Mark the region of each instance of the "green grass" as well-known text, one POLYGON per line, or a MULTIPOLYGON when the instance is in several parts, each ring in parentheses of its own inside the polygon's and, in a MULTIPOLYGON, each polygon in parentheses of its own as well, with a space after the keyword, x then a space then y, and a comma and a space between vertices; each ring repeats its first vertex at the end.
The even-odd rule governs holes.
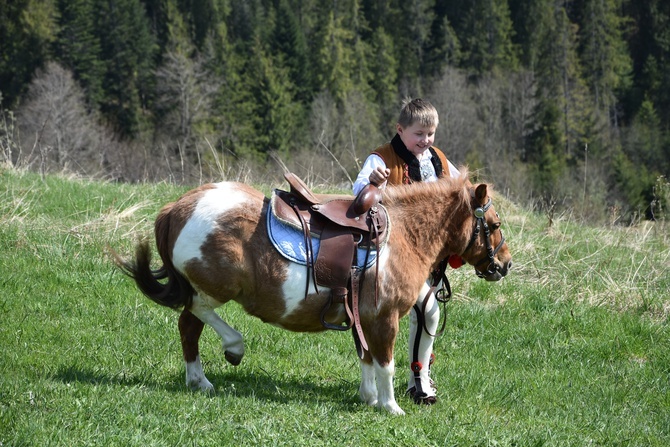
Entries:
POLYGON ((119 185, 6 171, 0 171, 0 438, 0 446, 204 446, 241 445, 518 446, 665 446, 670 444, 670 331, 668 325, 670 278, 670 245, 665 222, 644 223, 634 228, 588 227, 563 216, 548 229, 546 219, 498 198, 495 203, 505 223, 503 227, 515 259, 515 269, 501 284, 481 282, 467 266, 449 274, 455 296, 448 306, 446 334, 436 341, 437 361, 433 369, 440 400, 432 407, 417 407, 404 395, 407 372, 407 319, 403 320, 396 351, 396 392, 407 417, 393 417, 360 403, 357 394, 360 371, 349 333, 297 334, 274 328, 246 315, 235 303, 223 307, 224 318, 246 336, 246 356, 238 368, 226 364, 214 331, 206 328, 200 345, 207 375, 218 389, 214 398, 187 391, 176 323, 178 314, 150 303, 112 264, 105 250, 107 244, 128 255, 140 235, 151 235, 154 216, 163 204, 174 199, 186 189, 169 185, 119 185))

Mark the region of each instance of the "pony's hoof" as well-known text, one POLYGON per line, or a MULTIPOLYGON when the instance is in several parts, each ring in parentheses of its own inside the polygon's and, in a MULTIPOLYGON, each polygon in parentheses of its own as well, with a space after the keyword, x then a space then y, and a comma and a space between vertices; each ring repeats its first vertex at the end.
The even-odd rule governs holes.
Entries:
POLYGON ((214 396, 216 393, 214 386, 205 378, 201 379, 187 382, 187 385, 190 390, 194 392, 200 392, 206 395, 210 396, 214 396))
POLYGON ((416 393, 416 386, 411 388, 407 390, 407 395, 411 396, 415 404, 420 405, 431 405, 436 404, 437 400, 436 396, 429 396, 425 393, 416 393))
POLYGON ((389 413, 393 415, 402 416, 406 414, 395 402, 390 402, 388 403, 383 405, 377 404, 377 407, 388 412, 389 413))
POLYGON ((224 354, 225 358, 231 365, 236 366, 240 364, 243 356, 241 355, 236 354, 232 353, 229 351, 224 351, 224 354))
POLYGON ((370 406, 376 406, 378 402, 378 399, 376 395, 366 395, 362 393, 361 392, 360 397, 361 401, 370 406))

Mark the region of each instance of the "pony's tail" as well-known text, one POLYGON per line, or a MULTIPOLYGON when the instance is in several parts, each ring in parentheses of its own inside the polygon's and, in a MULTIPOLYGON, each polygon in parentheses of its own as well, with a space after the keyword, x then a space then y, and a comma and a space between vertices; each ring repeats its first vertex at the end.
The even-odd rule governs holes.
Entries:
POLYGON ((189 308, 192 302, 194 290, 188 280, 175 269, 168 260, 157 270, 151 270, 151 249, 147 240, 143 240, 136 246, 135 261, 128 261, 113 253, 117 264, 124 274, 132 278, 142 293, 157 304, 174 309, 189 308))

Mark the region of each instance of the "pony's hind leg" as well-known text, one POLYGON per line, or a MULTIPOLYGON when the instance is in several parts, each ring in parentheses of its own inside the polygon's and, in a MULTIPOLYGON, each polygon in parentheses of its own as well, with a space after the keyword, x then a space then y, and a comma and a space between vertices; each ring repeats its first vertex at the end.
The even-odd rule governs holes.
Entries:
POLYGON ((186 372, 186 385, 191 389, 196 391, 200 390, 208 393, 214 393, 214 386, 209 382, 204 373, 199 353, 199 339, 205 324, 188 310, 184 309, 180 316, 178 324, 186 372))
POLYGON ((194 294, 190 312, 204 323, 212 327, 219 336, 221 337, 226 360, 233 365, 238 365, 242 360, 244 353, 244 344, 242 335, 237 331, 228 325, 213 309, 221 304, 206 296, 199 294, 194 294))

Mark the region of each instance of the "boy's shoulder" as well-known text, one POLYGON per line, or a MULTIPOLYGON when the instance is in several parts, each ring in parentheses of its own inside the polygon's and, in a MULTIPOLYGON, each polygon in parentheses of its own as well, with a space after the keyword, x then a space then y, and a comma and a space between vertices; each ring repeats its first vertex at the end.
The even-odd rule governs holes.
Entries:
POLYGON ((372 153, 373 154, 379 155, 381 157, 386 160, 389 157, 393 155, 397 155, 394 150, 392 144, 388 142, 376 148, 372 153))

